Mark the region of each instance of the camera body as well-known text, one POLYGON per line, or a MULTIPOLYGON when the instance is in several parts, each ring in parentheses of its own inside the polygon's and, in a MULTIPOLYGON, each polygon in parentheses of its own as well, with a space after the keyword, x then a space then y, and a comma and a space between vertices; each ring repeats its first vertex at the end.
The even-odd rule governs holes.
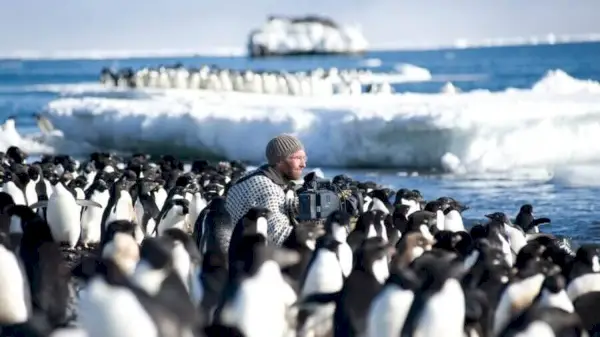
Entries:
POLYGON ((342 209, 342 201, 339 195, 337 187, 328 180, 324 179, 314 179, 316 180, 307 181, 302 188, 298 191, 299 207, 299 212, 298 219, 301 221, 319 220, 328 217, 332 212, 342 209))

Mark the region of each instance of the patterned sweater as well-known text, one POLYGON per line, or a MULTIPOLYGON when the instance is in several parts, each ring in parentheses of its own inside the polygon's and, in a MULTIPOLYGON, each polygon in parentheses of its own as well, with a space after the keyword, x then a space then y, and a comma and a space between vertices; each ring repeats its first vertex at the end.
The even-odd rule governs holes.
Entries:
POLYGON ((290 208, 295 206, 296 199, 294 203, 286 202, 286 196, 284 191, 289 183, 272 169, 267 166, 263 166, 254 171, 250 172, 229 188, 226 197, 226 202, 225 206, 231 217, 232 222, 235 226, 242 217, 253 207, 262 207, 271 210, 271 216, 267 219, 268 225, 268 240, 276 245, 280 246, 290 234, 293 228, 287 215, 290 208), (256 174, 260 169, 264 174, 259 174, 242 181, 246 176, 256 174))

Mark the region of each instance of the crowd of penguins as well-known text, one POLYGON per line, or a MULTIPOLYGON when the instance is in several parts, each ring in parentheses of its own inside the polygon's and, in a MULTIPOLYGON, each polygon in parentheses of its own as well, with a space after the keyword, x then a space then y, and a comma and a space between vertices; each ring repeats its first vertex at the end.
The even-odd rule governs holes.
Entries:
MULTIPOLYGON (((349 182, 365 198, 356 215, 337 210, 319 225, 297 224, 281 247, 269 243, 267 225, 270 210, 253 208, 235 225, 225 209, 226 189, 247 171, 242 163, 195 161, 189 170, 175 157, 166 156, 154 161, 141 154, 124 159, 107 153, 95 153, 81 163, 68 156, 47 156, 27 165, 27 155, 15 146, 0 154, 0 179, 0 335, 5 336, 173 337, 218 336, 277 337, 288 336, 382 337, 591 336, 600 332, 600 268, 598 248, 583 244, 573 253, 553 235, 539 232, 539 225, 551 221, 546 218, 535 219, 532 205, 523 205, 515 220, 500 212, 486 215, 487 221, 465 229, 461 214, 467 207, 449 197, 425 201, 419 191, 404 189, 393 191, 370 182, 349 182), (216 239, 222 232, 231 232, 229 246, 216 239)), ((349 180, 348 176, 337 176, 332 183, 349 180)))

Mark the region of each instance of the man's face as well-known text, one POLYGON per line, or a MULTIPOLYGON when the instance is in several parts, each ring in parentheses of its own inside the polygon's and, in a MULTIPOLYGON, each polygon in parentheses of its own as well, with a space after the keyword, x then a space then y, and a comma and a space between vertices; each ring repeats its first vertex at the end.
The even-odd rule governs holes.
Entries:
POLYGON ((302 178, 303 170, 306 166, 307 157, 304 150, 299 150, 291 155, 278 164, 280 170, 288 179, 295 180, 302 178))

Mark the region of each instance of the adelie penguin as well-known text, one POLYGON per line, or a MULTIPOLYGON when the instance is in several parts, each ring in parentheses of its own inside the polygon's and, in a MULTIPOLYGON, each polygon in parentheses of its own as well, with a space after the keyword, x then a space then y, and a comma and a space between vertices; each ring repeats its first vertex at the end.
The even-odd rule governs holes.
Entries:
POLYGON ((86 199, 93 202, 98 203, 101 207, 83 207, 81 219, 81 230, 82 228, 81 239, 83 245, 87 247, 90 243, 95 245, 101 241, 102 223, 102 216, 110 197, 107 184, 103 179, 96 179, 86 192, 86 199))
POLYGON ((237 328, 246 336, 250 337, 271 336, 283 336, 291 332, 292 327, 286 319, 286 311, 296 300, 296 295, 283 279, 280 268, 285 267, 298 262, 299 257, 295 252, 267 245, 263 236, 259 234, 250 234, 241 238, 239 246, 243 259, 237 272, 232 275, 224 292, 221 308, 216 311, 215 324, 237 328))
POLYGON ((530 204, 526 204, 521 206, 520 210, 515 220, 515 225, 520 227, 525 233, 530 234, 535 233, 539 233, 539 225, 549 223, 552 221, 548 218, 541 218, 535 219, 533 213, 533 206, 530 204))
POLYGON ((347 337, 360 336, 364 334, 366 330, 368 310, 371 302, 383 286, 389 275, 388 261, 390 253, 390 248, 384 240, 380 237, 373 237, 365 240, 356 253, 356 259, 353 270, 344 285, 338 296, 334 316, 334 337, 347 337))
POLYGON ((48 201, 42 201, 30 206, 33 209, 43 207, 47 207, 47 212, 46 217, 51 230, 54 241, 67 244, 69 247, 74 248, 80 238, 81 230, 81 220, 80 207, 102 207, 99 203, 83 199, 75 199, 74 195, 66 187, 62 181, 58 181, 54 187, 54 192, 48 201))
POLYGON ((600 249, 595 245, 583 245, 578 249, 569 274, 569 281, 566 289, 567 293, 582 321, 584 326, 588 331, 591 337, 600 332, 600 318, 598 315, 600 308, 600 249))

